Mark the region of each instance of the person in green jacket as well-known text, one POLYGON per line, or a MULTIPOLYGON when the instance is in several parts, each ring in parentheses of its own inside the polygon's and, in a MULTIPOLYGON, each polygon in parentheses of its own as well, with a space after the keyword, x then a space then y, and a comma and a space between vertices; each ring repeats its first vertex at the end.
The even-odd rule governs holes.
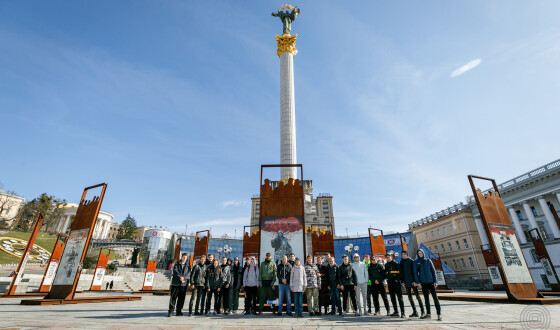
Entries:
MULTIPOLYGON (((259 310, 258 315, 262 315, 262 312, 264 308, 265 297, 268 295, 269 300, 275 300, 274 293, 274 284, 276 280, 277 271, 277 267, 275 262, 271 258, 271 254, 267 252, 265 261, 262 262, 259 269, 259 283, 261 287, 260 294, 259 306, 259 310)), ((274 308, 273 313, 274 315, 274 308)))
MULTIPOLYGON (((369 314, 371 314, 371 294, 372 296, 371 287, 371 281, 368 277, 367 296, 367 309, 369 314)), ((363 257, 363 261, 366 266, 366 269, 368 269, 368 273, 369 275, 370 257, 367 253, 363 257)))

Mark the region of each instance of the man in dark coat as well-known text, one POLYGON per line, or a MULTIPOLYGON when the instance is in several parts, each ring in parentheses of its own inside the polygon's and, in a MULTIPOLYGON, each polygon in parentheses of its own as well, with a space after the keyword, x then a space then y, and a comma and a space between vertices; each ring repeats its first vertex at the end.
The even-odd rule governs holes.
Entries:
POLYGON ((339 277, 339 287, 343 294, 343 303, 344 311, 342 315, 343 317, 348 311, 348 295, 350 295, 351 303, 357 317, 358 313, 356 298, 357 281, 357 277, 355 271, 350 263, 347 255, 343 255, 343 263, 338 267, 339 277))
POLYGON ((390 295, 393 308, 394 312, 390 315, 398 318, 399 314, 397 307, 397 299, 400 307, 400 317, 405 318, 404 303, 402 296, 401 278, 400 271, 400 266, 397 262, 393 260, 393 255, 388 253, 387 253, 386 257, 388 261, 385 266, 385 272, 390 295))
POLYGON ((328 290, 329 288, 332 307, 329 315, 334 315, 337 309, 340 316, 343 316, 342 312, 340 295, 339 291, 340 283, 339 277, 338 266, 335 262, 334 257, 330 257, 328 262, 330 263, 327 267, 327 274, 326 281, 328 290))
MULTIPOLYGON (((209 253, 204 264, 206 267, 206 269, 210 268, 213 264, 214 259, 214 255, 209 253)), ((207 286, 203 292, 201 299, 201 306, 205 306, 206 305, 205 303, 206 297, 207 297, 209 293, 207 289, 208 289, 207 286)))
POLYGON ((385 288, 384 281, 386 278, 385 273, 385 269, 381 259, 377 260, 375 256, 372 257, 372 262, 368 268, 368 276, 371 283, 370 287, 370 291, 372 294, 375 311, 374 315, 380 315, 379 295, 381 295, 388 317, 390 314, 390 310, 389 303, 387 297, 387 293, 385 288))
POLYGON ((205 296, 206 268, 205 261, 206 263, 206 256, 203 255, 201 258, 193 267, 190 278, 191 290, 191 296, 189 304, 189 316, 192 316, 193 303, 196 298, 195 311, 194 315, 199 315, 204 314, 204 303, 201 304, 201 298, 205 296), (199 310, 199 305, 200 307, 200 313, 199 310))
POLYGON ((438 317, 438 321, 442 321, 441 310, 439 300, 437 296, 436 289, 438 285, 437 282, 437 278, 435 268, 431 260, 425 257, 423 250, 419 249, 417 252, 417 257, 413 264, 414 268, 413 269, 415 279, 413 285, 421 288, 424 296, 426 309, 426 314, 421 317, 423 319, 431 318, 430 305, 430 293, 432 296, 438 317))
POLYGON ((168 317, 171 317, 173 310, 176 310, 176 316, 183 316, 182 309, 184 305, 186 291, 187 289, 190 276, 190 266, 187 262, 188 255, 187 253, 183 253, 180 260, 173 266, 170 298, 168 314, 168 317))
POLYGON ((324 263, 321 256, 318 256, 316 265, 319 270, 321 278, 322 285, 319 290, 319 308, 324 308, 324 313, 327 314, 328 312, 328 307, 331 303, 330 294, 327 283, 327 269, 328 263, 324 263))
POLYGON ((404 250, 402 252, 402 258, 400 263, 401 279, 402 283, 406 290, 410 304, 414 312, 408 317, 419 317, 412 295, 413 291, 421 310, 421 316, 425 315, 424 314, 424 306, 419 294, 417 286, 413 286, 414 278, 413 266, 413 262, 408 255, 408 251, 404 250))
POLYGON ((214 296, 214 313, 215 315, 220 308, 219 303, 219 295, 223 284, 222 279, 221 272, 221 268, 217 259, 214 259, 212 264, 207 268, 206 285, 205 285, 207 289, 205 315, 209 314, 212 296, 214 296))
POLYGON ((242 285, 243 277, 243 270, 242 266, 238 257, 235 257, 233 264, 229 267, 231 267, 231 272, 233 283, 230 289, 230 297, 229 301, 230 309, 230 313, 235 314, 237 313, 239 302, 239 293, 242 285))

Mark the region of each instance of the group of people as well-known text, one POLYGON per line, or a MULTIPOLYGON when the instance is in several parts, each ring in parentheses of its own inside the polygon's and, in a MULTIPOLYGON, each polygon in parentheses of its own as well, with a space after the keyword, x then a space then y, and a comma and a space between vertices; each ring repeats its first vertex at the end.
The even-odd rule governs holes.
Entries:
POLYGON ((423 250, 418 250, 416 260, 410 259, 407 251, 403 251, 401 263, 397 263, 391 254, 386 254, 386 261, 365 255, 363 262, 356 253, 353 262, 344 254, 342 264, 337 265, 333 257, 327 255, 325 262, 320 256, 314 264, 312 256, 307 256, 305 264, 292 253, 283 256, 278 264, 272 260, 270 253, 266 254, 265 260, 258 265, 254 257, 245 259, 245 264, 241 265, 237 256, 233 261, 225 257, 218 261, 212 254, 200 258, 191 269, 187 261, 188 255, 183 253, 181 260, 174 265, 168 314, 170 318, 175 309, 177 317, 182 315, 187 289, 191 292, 188 316, 210 314, 212 298, 214 301, 212 314, 238 314, 240 291, 243 287, 245 298, 244 314, 262 315, 266 301, 270 306, 275 316, 283 316, 284 304, 288 316, 303 317, 303 294, 306 296, 308 311, 310 316, 320 315, 324 306, 324 314, 346 316, 350 302, 356 316, 372 314, 371 302, 373 299, 374 315, 381 315, 379 297, 381 297, 388 316, 405 318, 403 291, 406 290, 413 312, 409 317, 431 318, 430 296, 432 296, 439 320, 442 320, 441 309, 436 291, 437 285, 436 271, 430 259, 425 257, 423 250), (393 309, 391 313, 387 296, 386 285, 388 289, 393 309), (278 281, 278 299, 275 298, 274 284, 278 281), (414 295, 420 308, 420 315, 413 300, 414 295), (418 293, 421 288, 424 298, 424 304, 418 293), (292 300, 295 305, 292 314, 292 300), (260 297, 256 294, 260 287, 260 297))

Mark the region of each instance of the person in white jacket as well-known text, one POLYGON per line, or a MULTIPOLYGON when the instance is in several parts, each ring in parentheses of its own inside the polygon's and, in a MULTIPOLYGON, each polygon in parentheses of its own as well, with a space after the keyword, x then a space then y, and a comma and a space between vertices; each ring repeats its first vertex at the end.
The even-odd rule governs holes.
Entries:
POLYGON ((358 308, 358 315, 368 315, 367 306, 367 295, 368 275, 368 271, 366 265, 360 260, 360 256, 356 253, 354 256, 354 261, 352 265, 356 274, 357 280, 357 284, 356 297, 358 308))

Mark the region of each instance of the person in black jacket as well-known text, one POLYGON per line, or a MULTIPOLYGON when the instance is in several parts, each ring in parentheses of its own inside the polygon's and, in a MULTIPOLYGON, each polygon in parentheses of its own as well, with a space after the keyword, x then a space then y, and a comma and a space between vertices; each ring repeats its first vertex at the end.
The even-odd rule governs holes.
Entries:
MULTIPOLYGON (((318 255, 316 265, 319 270, 322 284, 319 290, 319 309, 324 308, 325 316, 328 312, 328 308, 331 303, 330 294, 327 284, 327 269, 328 263, 324 263, 322 257, 318 255)), ((316 313, 315 315, 321 315, 319 311, 319 314, 316 313)))
POLYGON ((243 269, 241 266, 239 258, 235 256, 233 264, 231 267, 231 272, 233 280, 232 288, 231 286, 230 291, 230 297, 229 301, 230 309, 230 313, 235 314, 237 313, 239 302, 239 294, 243 279, 243 269))
POLYGON ((338 268, 333 257, 330 257, 328 261, 326 280, 327 285, 330 292, 330 296, 331 300, 332 308, 330 313, 327 314, 334 315, 337 309, 340 316, 342 316, 341 302, 339 290, 340 284, 338 268))
POLYGON ((414 312, 408 317, 418 317, 424 315, 424 306, 419 294, 418 286, 413 286, 414 280, 413 262, 408 255, 408 251, 404 250, 402 252, 402 258, 400 264, 401 278, 402 284, 405 288, 408 296, 409 301, 414 312), (421 310, 421 315, 418 315, 416 307, 412 295, 412 291, 415 295, 421 310))
POLYGON ((388 253, 386 257, 388 261, 385 266, 385 272, 390 295, 393 308, 394 312, 390 315, 398 318, 399 314, 397 307, 397 298, 400 306, 400 314, 401 318, 405 318, 404 303, 402 296, 401 277, 400 270, 400 266, 397 262, 393 260, 393 255, 388 253))
MULTIPOLYGON (((214 259, 214 255, 209 253, 204 264, 206 267, 206 269, 210 268, 212 266, 214 259)), ((206 305, 205 303, 206 297, 207 297, 209 293, 206 286, 206 288, 203 292, 201 299, 201 306, 205 306, 206 305)))
POLYGON ((347 255, 343 255, 343 263, 338 267, 339 277, 339 288, 343 293, 343 303, 344 311, 342 314, 343 317, 348 311, 348 295, 350 295, 352 306, 356 316, 359 316, 358 312, 356 298, 357 281, 357 277, 355 271, 350 263, 347 255))
POLYGON ((222 303, 223 305, 223 311, 225 315, 229 315, 229 291, 233 281, 230 264, 232 263, 230 259, 228 264, 228 258, 224 257, 222 259, 222 263, 220 266, 220 274, 222 281, 222 286, 218 296, 218 309, 215 313, 219 314, 221 313, 222 303))
POLYGON ((222 281, 221 268, 217 259, 214 259, 212 265, 207 268, 206 284, 207 292, 205 315, 209 314, 212 296, 214 296, 214 313, 215 315, 220 308, 219 305, 219 297, 223 282, 222 281))
POLYGON ((203 255, 199 261, 194 265, 192 269, 190 278, 191 290, 191 296, 189 304, 189 316, 192 316, 192 311, 193 303, 196 298, 195 311, 194 315, 199 315, 204 314, 204 303, 201 304, 201 297, 205 296, 206 269, 206 256, 203 255), (199 310, 199 305, 200 307, 200 313, 199 310))
POLYGON ((278 312, 275 316, 282 316, 283 305, 284 301, 284 295, 286 298, 286 308, 287 312, 286 315, 291 316, 292 314, 291 312, 290 277, 292 269, 292 265, 288 261, 287 255, 283 255, 281 261, 277 267, 278 291, 278 312))
POLYGON ((368 268, 368 272, 369 280, 371 281, 370 290, 372 294, 375 311, 374 315, 380 315, 379 295, 381 295, 388 317, 390 314, 390 310, 389 303, 387 297, 387 293, 385 288, 384 281, 386 278, 385 273, 385 269, 381 259, 377 260, 375 256, 372 257, 372 262, 368 268))
POLYGON ((188 253, 183 253, 180 260, 173 266, 172 273, 172 277, 168 317, 171 317, 173 310, 176 310, 176 316, 183 316, 182 309, 184 305, 186 290, 187 290, 190 276, 190 267, 187 263, 188 253))

